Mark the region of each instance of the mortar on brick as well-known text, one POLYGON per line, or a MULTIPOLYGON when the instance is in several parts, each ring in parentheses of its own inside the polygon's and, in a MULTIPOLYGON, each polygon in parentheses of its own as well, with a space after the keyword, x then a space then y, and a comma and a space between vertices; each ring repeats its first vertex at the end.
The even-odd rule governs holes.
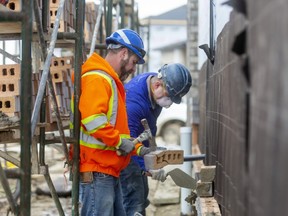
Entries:
POLYGON ((216 171, 216 166, 214 165, 210 166, 202 166, 200 172, 200 178, 202 182, 212 182, 214 180, 216 171))

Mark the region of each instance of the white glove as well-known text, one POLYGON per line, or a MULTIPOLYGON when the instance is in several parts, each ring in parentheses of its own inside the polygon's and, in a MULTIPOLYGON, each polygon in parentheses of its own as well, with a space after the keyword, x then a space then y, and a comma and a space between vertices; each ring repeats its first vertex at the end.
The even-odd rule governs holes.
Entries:
POLYGON ((167 176, 164 170, 165 169, 160 169, 156 170, 149 170, 149 174, 150 172, 152 176, 152 179, 157 180, 163 182, 165 181, 167 176))
POLYGON ((122 139, 122 141, 119 147, 119 149, 118 149, 121 154, 121 155, 125 156, 129 154, 130 152, 134 150, 135 146, 133 142, 134 141, 132 141, 128 139, 122 139))
POLYGON ((139 156, 143 156, 142 157, 147 154, 151 152, 153 150, 144 146, 142 146, 139 153, 139 156))

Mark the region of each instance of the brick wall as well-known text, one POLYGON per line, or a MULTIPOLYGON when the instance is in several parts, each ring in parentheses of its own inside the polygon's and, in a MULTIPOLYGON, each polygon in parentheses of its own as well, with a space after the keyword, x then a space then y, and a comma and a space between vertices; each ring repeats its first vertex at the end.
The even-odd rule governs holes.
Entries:
POLYGON ((207 61, 201 70, 199 81, 200 103, 200 121, 199 142, 202 153, 208 154, 204 165, 216 165, 216 175, 214 193, 217 200, 221 207, 222 215, 243 216, 243 215, 252 216, 288 215, 287 201, 288 195, 286 188, 288 177, 286 170, 288 147, 287 143, 288 137, 288 89, 287 85, 288 81, 288 49, 287 44, 288 30, 286 22, 288 16, 285 12, 288 8, 288 2, 279 0, 274 1, 246 0, 248 17, 236 11, 232 12, 230 19, 217 39, 214 65, 207 61))

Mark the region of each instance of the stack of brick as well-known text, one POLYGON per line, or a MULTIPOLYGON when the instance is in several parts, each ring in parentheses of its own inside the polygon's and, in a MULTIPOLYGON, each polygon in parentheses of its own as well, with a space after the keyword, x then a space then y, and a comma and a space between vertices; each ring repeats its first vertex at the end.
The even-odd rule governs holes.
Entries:
POLYGON ((218 203, 217 202, 214 198, 215 197, 209 197, 203 198, 199 197, 197 198, 196 207, 197 211, 197 215, 202 216, 221 216, 221 214, 218 203))
MULTIPOLYGON (((20 64, 12 64, 10 65, 0 65, 0 111, 11 117, 16 116, 20 117, 20 97, 21 87, 20 64)), ((73 62, 73 57, 54 57, 51 61, 50 74, 51 72, 52 81, 56 97, 58 107, 61 116, 69 116, 70 112, 70 103, 73 90, 72 82, 71 77, 73 62)), ((56 122, 55 114, 53 116, 53 110, 54 110, 51 96, 48 94, 46 97, 47 108, 46 109, 46 122, 51 123, 56 122)), ((32 86, 32 106, 34 106, 40 82, 40 73, 33 73, 31 82, 32 86)))
POLYGON ((13 64, 9 65, 0 65, 0 110, 4 113, 9 116, 19 116, 20 112, 20 87, 21 89, 20 82, 20 65, 18 64, 13 64))
POLYGON ((221 214, 218 203, 217 202, 214 198, 213 195, 213 187, 215 176, 216 166, 202 166, 200 170, 199 176, 200 178, 197 182, 196 190, 197 194, 196 204, 197 214, 200 215, 211 215, 220 216, 221 214))
POLYGON ((84 39, 85 43, 91 43, 92 38, 93 36, 94 28, 96 23, 98 11, 98 7, 100 7, 93 2, 88 2, 87 4, 86 2, 85 12, 85 16, 84 33, 84 39))
MULTIPOLYGON (((70 111, 70 103, 72 95, 73 89, 71 78, 73 67, 73 57, 55 57, 51 59, 50 74, 51 72, 52 81, 56 97, 58 108, 62 116, 69 115, 70 111)), ((53 110, 52 98, 48 94, 47 99, 48 97, 47 103, 48 101, 47 114, 47 121, 48 123, 52 123, 56 121, 53 114, 53 110)))
MULTIPOLYGON (((7 8, 13 11, 18 12, 22 10, 21 1, 22 0, 9 0, 6 5, 6 9, 7 8)), ((39 9, 42 9, 42 0, 38 0, 38 3, 39 9)))
MULTIPOLYGON (((74 19, 76 14, 75 7, 75 1, 73 0, 66 0, 64 4, 63 12, 62 12, 59 25, 58 32, 74 32, 74 19)), ((56 20, 57 12, 60 2, 60 0, 50 0, 50 11, 49 15, 50 15, 49 19, 50 23, 50 29, 52 32, 56 20)))
MULTIPOLYGON (((58 32, 75 32, 75 25, 74 20, 76 19, 75 0, 66 0, 64 4, 63 11, 61 15, 59 25, 58 32)), ((93 35, 94 28, 96 23, 98 10, 99 5, 97 5, 93 2, 87 2, 85 9, 84 32, 84 37, 85 43, 91 43, 93 35)), ((48 28, 52 33, 54 26, 56 20, 57 12, 60 2, 60 0, 49 0, 48 26, 48 28)), ((14 11, 21 11, 21 0, 10 0, 6 6, 6 7, 14 11)), ((42 0, 38 0, 39 7, 40 13, 42 10, 42 0)))
MULTIPOLYGON (((58 31, 59 32, 73 32, 75 28, 74 27, 74 20, 76 11, 75 10, 75 1, 73 0, 66 0, 64 4, 63 11, 61 15, 60 20, 58 31)), ((47 27, 52 31, 54 27, 54 24, 56 19, 57 11, 59 6, 60 0, 49 0, 49 8, 48 21, 49 23, 47 27)), ((7 3, 6 7, 13 11, 21 11, 21 0, 9 0, 8 5, 7 3)), ((41 12, 42 6, 42 0, 38 0, 38 4, 40 12, 41 12)))

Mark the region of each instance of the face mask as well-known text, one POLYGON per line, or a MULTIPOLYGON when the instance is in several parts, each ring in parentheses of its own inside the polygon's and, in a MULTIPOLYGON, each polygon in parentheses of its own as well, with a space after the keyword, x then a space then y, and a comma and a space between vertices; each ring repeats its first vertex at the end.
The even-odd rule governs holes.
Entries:
POLYGON ((172 104, 173 103, 169 97, 165 96, 163 97, 162 97, 156 100, 156 102, 159 106, 167 108, 169 108, 172 104))

